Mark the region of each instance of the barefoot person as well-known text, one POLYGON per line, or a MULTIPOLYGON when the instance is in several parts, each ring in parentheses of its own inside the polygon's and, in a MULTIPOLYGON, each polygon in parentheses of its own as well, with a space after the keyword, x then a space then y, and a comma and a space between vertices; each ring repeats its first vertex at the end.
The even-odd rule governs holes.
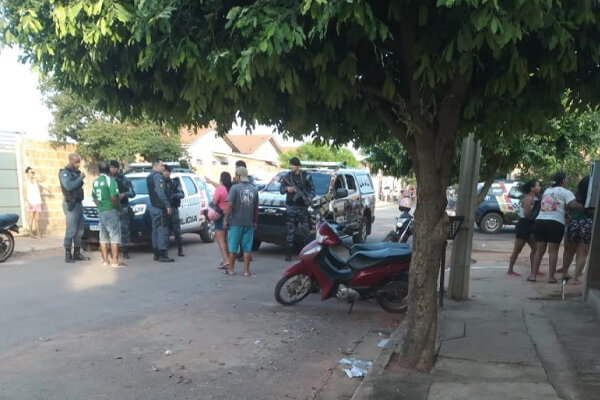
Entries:
MULTIPOLYGON (((563 278, 568 276, 568 271, 574 257, 576 256, 576 267, 573 284, 581 284, 580 280, 588 256, 591 239, 593 220, 593 210, 587 209, 574 209, 570 211, 570 220, 567 229, 567 238, 563 255, 563 266, 558 272, 563 272, 563 278)), ((587 196, 590 176, 586 176, 579 182, 577 191, 575 195, 576 199, 579 203, 584 204, 587 196)))
POLYGON ((38 182, 44 180, 43 176, 38 175, 34 169, 28 166, 25 171, 26 173, 25 200, 27 205, 29 228, 29 232, 31 237, 41 238, 40 215, 42 208, 42 202, 40 188, 38 182))
MULTIPOLYGON (((225 211, 227 208, 227 199, 229 191, 232 185, 232 179, 230 173, 226 172, 222 172, 220 176, 220 180, 212 199, 212 206, 219 214, 224 215, 225 211)), ((215 221, 216 240, 222 255, 222 259, 219 268, 224 269, 229 269, 229 255, 227 239, 227 233, 223 226, 223 216, 215 221)))
POLYGON ((557 283, 555 276, 559 247, 564 235, 565 227, 565 214, 567 209, 582 208, 581 204, 577 202, 573 193, 564 187, 567 180, 566 174, 561 171, 555 174, 553 178, 554 185, 545 191, 541 201, 540 212, 535 222, 534 231, 536 244, 535 257, 535 262, 527 281, 535 282, 538 274, 542 259, 547 249, 549 253, 549 268, 548 283, 557 283))
POLYGON ((507 275, 517 277, 522 275, 514 271, 514 265, 520 253, 527 243, 531 249, 530 256, 530 269, 533 265, 535 260, 535 245, 534 228, 535 218, 539 209, 539 201, 537 197, 542 189, 538 179, 533 179, 524 184, 521 190, 525 195, 521 203, 521 207, 519 213, 520 217, 515 229, 516 237, 512 254, 510 258, 507 275))
POLYGON ((249 270, 254 233, 254 229, 256 229, 258 217, 258 192, 255 186, 249 182, 248 173, 246 167, 237 167, 235 177, 240 182, 232 186, 229 192, 227 200, 227 208, 224 218, 224 229, 228 230, 227 234, 230 254, 229 259, 229 269, 225 273, 229 275, 234 275, 234 269, 236 258, 236 252, 241 246, 244 254, 243 258, 244 268, 244 276, 250 276, 249 270))

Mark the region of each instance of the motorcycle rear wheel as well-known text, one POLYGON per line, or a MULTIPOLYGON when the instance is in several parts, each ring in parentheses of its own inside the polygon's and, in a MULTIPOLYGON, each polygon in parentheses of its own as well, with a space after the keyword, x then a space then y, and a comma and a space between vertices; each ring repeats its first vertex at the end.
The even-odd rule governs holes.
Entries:
POLYGON ((0 263, 4 262, 13 254, 15 244, 13 235, 9 232, 1 229, 0 234, 0 263))
POLYGON ((408 307, 408 286, 407 277, 403 277, 399 278, 395 278, 389 279, 381 283, 375 290, 375 297, 379 305, 386 311, 392 313, 403 313, 407 311, 408 307))
POLYGON ((303 274, 296 274, 282 277, 276 285, 275 290, 275 298, 278 303, 287 306, 293 305, 301 301, 311 293, 312 285, 312 280, 310 276, 303 274))

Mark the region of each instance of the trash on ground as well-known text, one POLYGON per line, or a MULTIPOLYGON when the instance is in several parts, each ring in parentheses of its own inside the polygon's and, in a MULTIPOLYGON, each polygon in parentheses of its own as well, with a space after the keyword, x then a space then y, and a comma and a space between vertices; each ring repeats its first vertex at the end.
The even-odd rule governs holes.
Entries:
POLYGON ((253 343, 256 345, 260 344, 261 342, 261 340, 257 340, 253 343))
POLYGON ((342 358, 339 362, 339 364, 345 364, 350 366, 352 368, 342 368, 346 375, 351 378, 356 377, 362 377, 366 375, 371 367, 373 363, 370 361, 365 361, 359 360, 352 358, 342 358))
POLYGON ((173 354, 171 350, 166 350, 164 354, 167 356, 169 356, 173 354))
POLYGON ((118 360, 122 360, 123 358, 123 356, 115 356, 114 359, 118 360))
POLYGON ((382 339, 378 342, 377 347, 382 348, 383 348, 389 343, 389 339, 382 339))
POLYGON ((40 337, 37 339, 41 342, 47 342, 53 339, 50 338, 40 337))
POLYGON ((152 370, 155 372, 158 372, 159 370, 160 369, 154 366, 152 366, 152 370))

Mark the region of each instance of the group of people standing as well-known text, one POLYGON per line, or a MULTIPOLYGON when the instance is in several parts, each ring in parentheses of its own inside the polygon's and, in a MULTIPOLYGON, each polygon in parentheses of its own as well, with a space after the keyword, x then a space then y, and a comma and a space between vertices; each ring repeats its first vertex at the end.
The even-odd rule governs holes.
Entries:
POLYGON ((516 238, 514 248, 509 263, 508 276, 520 276, 513 268, 519 254, 527 243, 531 247, 530 260, 530 266, 531 272, 526 281, 536 282, 538 277, 543 276, 540 270, 540 266, 545 253, 549 253, 549 264, 548 283, 557 283, 556 273, 562 273, 563 277, 568 277, 568 272, 574 257, 576 256, 576 267, 573 283, 577 284, 581 283, 581 278, 589 251, 589 246, 591 239, 593 210, 584 208, 589 184, 589 175, 582 179, 579 183, 575 194, 566 188, 567 178, 565 172, 559 171, 553 177, 553 186, 546 189, 540 199, 541 185, 539 180, 534 179, 524 184, 522 188, 524 195, 520 212, 520 218, 515 230, 516 238), (559 248, 564 236, 565 244, 562 269, 557 270, 559 248))

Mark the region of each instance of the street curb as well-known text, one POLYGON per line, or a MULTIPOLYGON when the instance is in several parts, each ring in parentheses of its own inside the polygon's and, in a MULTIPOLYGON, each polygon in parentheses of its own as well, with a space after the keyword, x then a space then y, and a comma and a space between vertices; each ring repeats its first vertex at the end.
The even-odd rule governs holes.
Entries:
POLYGON ((388 343, 388 345, 383 348, 376 357, 371 368, 358 387, 350 400, 367 400, 371 399, 375 391, 376 379, 385 373, 387 367, 393 355, 402 345, 406 329, 407 321, 405 317, 392 334, 388 343))

